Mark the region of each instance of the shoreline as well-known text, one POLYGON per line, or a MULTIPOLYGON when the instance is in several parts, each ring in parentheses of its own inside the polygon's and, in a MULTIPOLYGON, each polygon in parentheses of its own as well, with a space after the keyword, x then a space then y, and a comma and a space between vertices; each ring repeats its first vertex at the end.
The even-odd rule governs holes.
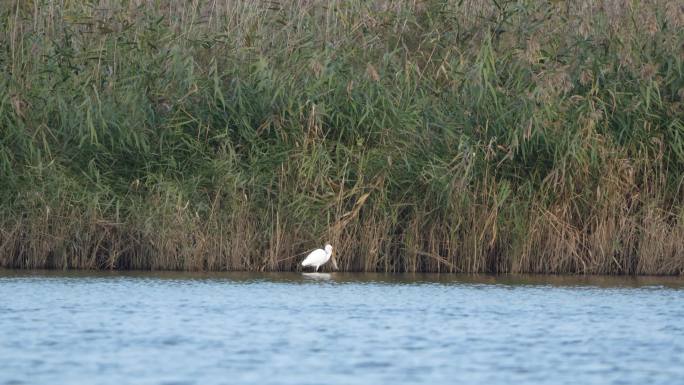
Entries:
POLYGON ((76 270, 14 269, 0 268, 0 281, 4 279, 72 279, 76 280, 91 279, 141 279, 193 281, 200 280, 253 283, 251 282, 270 282, 276 284, 300 284, 315 283, 350 284, 367 283, 386 285, 418 284, 435 285, 490 285, 508 287, 589 287, 607 289, 648 289, 653 288, 684 289, 684 276, 661 276, 645 275, 639 276, 613 275, 533 274, 479 274, 457 273, 394 273, 372 272, 337 272, 309 273, 298 271, 257 272, 253 271, 163 271, 121 270, 115 271, 93 270, 76 270))

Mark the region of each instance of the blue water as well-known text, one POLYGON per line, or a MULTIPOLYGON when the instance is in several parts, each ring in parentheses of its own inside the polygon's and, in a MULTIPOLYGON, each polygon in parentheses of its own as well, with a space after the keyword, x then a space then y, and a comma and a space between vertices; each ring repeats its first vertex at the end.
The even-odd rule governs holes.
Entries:
POLYGON ((0 271, 0 384, 457 384, 684 384, 684 283, 681 279, 494 277, 427 276, 262 274, 107 274, 93 275, 0 271))

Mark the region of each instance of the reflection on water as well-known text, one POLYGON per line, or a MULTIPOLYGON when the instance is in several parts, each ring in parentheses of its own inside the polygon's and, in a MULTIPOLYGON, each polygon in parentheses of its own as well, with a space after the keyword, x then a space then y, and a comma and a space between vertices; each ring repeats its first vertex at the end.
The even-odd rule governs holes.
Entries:
POLYGON ((0 270, 0 384, 64 383, 115 384, 369 384, 457 383, 508 384, 513 383, 600 384, 680 383, 684 373, 684 279, 678 278, 637 277, 399 275, 332 273, 194 273, 33 272, 0 270))
POLYGON ((329 280, 333 277, 330 273, 319 273, 315 272, 313 273, 302 273, 302 276, 306 278, 318 280, 329 280))
POLYGON ((135 278, 159 280, 225 280, 233 282, 256 282, 263 281, 283 283, 307 283, 311 277, 323 277, 338 283, 408 284, 444 284, 449 285, 476 284, 513 286, 528 285, 540 285, 564 287, 579 286, 583 287, 590 286, 606 288, 641 288, 651 286, 673 288, 684 288, 684 277, 668 276, 608 276, 572 275, 515 274, 507 275, 469 274, 403 273, 358 273, 336 272, 331 273, 313 272, 189 272, 163 271, 93 271, 13 270, 0 268, 0 279, 17 278, 57 278, 61 279, 74 278, 135 278))

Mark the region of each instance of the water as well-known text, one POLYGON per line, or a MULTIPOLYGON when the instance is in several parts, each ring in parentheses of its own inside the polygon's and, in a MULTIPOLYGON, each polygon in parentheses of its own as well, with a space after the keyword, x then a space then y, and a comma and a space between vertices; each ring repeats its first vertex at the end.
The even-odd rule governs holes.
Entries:
POLYGON ((299 274, 71 274, 0 271, 0 384, 451 384, 456 383, 487 384, 537 383, 574 384, 680 384, 684 382, 684 280, 673 279, 512 277, 404 276, 335 274, 307 276, 299 274))

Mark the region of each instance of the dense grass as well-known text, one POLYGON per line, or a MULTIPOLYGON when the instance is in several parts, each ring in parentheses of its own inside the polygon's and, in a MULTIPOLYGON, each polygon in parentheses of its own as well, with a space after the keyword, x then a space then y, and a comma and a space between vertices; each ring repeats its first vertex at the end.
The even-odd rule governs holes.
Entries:
POLYGON ((297 254, 328 242, 336 246, 337 262, 344 270, 654 274, 684 273, 684 8, 679 1, 653 0, 644 1, 438 0, 416 1, 311 0, 133 1, 10 0, 0 5, 0 266, 30 268, 285 270, 296 268, 297 254))

